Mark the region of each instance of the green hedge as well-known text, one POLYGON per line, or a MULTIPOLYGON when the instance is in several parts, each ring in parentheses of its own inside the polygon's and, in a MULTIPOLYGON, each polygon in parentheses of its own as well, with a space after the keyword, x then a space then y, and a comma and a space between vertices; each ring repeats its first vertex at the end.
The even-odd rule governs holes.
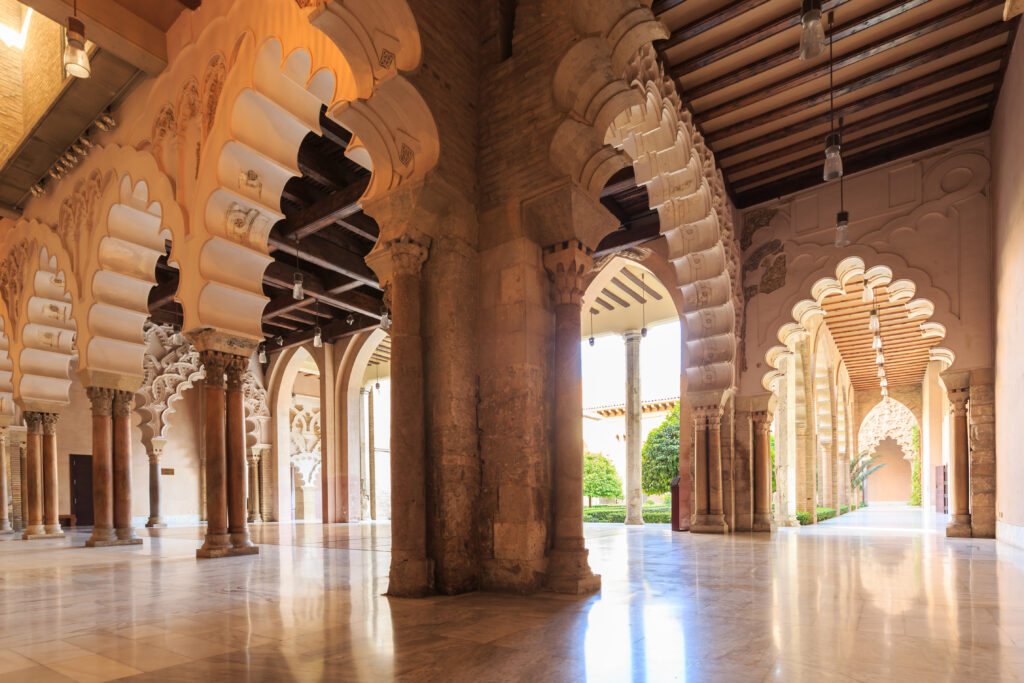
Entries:
MULTIPOLYGON (((817 510, 817 521, 819 522, 836 517, 836 511, 831 508, 819 508, 817 510)), ((810 513, 797 511, 796 514, 797 519, 801 525, 810 525, 812 522, 810 513)))
MULTIPOLYGON (((617 506, 607 505, 584 508, 583 517, 583 522, 621 523, 625 522, 626 506, 617 506)), ((643 520, 647 523, 671 523, 671 511, 669 505, 659 505, 657 506, 644 506, 643 511, 643 520)))
POLYGON ((798 511, 796 513, 796 517, 798 521, 801 525, 810 525, 812 521, 810 513, 798 511))
POLYGON ((849 511, 849 507, 844 505, 840 507, 839 513, 840 515, 845 514, 849 511))

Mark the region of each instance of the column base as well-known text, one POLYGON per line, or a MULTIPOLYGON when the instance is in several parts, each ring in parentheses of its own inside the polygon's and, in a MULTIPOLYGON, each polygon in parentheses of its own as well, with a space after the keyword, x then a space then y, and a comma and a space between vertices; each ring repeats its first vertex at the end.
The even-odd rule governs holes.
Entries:
POLYGON ((262 523, 263 521, 262 517, 258 514, 248 516, 247 523, 262 523))
POLYGON ((695 522, 690 529, 691 533, 719 533, 724 534, 728 532, 728 527, 724 519, 724 514, 698 514, 695 522))
POLYGON ((763 514, 755 513, 753 517, 753 524, 752 531, 757 532, 771 532, 772 528, 772 523, 769 514, 763 514))
POLYGON ((639 520, 627 518, 624 522, 625 525, 632 526, 640 526, 644 525, 644 520, 643 522, 642 516, 639 520))
POLYGON ((164 528, 168 525, 162 520, 162 517, 152 517, 151 515, 148 519, 144 527, 151 528, 164 528))
POLYGON ((64 537, 65 535, 62 528, 59 524, 54 525, 45 525, 44 530, 47 535, 53 537, 64 537))
POLYGON ((230 538, 227 533, 207 533, 203 546, 196 551, 197 558, 215 558, 228 556, 231 552, 230 538))
POLYGON ((386 595, 394 597, 423 597, 433 592, 433 563, 430 559, 419 557, 403 557, 401 553, 393 552, 389 573, 389 584, 386 595))
POLYGON ((588 562, 589 551, 585 548, 574 550, 552 550, 549 556, 548 569, 546 584, 548 589, 554 592, 575 595, 582 595, 600 591, 601 585, 601 576, 593 574, 588 562))
POLYGON ((133 528, 115 528, 115 534, 118 540, 133 543, 141 543, 141 539, 136 535, 133 528))
POLYGON ((229 555, 231 556, 254 555, 258 555, 260 551, 259 546, 251 544, 247 546, 237 546, 230 548, 229 555))
POLYGON ((22 537, 23 540, 35 540, 51 538, 53 536, 48 535, 42 525, 29 525, 24 531, 22 537))
POLYGON ((253 548, 257 547, 252 543, 248 530, 238 532, 229 532, 230 541, 233 549, 242 551, 249 548, 253 548))
POLYGON ((946 528, 946 537, 955 537, 968 538, 972 536, 971 519, 971 514, 964 515, 951 515, 951 521, 946 528))
POLYGON ((109 547, 116 546, 139 545, 143 543, 142 538, 122 539, 114 538, 95 540, 91 538, 85 542, 85 547, 109 547))
POLYGON ((4 524, 0 529, 0 535, 13 534, 17 533, 15 529, 14 529, 8 524, 4 524))

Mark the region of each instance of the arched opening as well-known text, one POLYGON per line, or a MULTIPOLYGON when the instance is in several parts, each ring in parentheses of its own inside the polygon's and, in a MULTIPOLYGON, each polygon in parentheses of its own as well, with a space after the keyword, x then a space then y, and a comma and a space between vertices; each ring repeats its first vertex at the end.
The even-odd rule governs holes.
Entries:
POLYGON ((678 475, 680 378, 682 358, 681 326, 677 301, 655 273, 660 258, 649 250, 636 250, 628 256, 613 256, 599 263, 583 296, 582 349, 584 472, 585 521, 620 522, 631 524, 668 522, 668 497, 670 480, 678 475), (650 434, 667 423, 675 425, 674 446, 668 446, 664 439, 654 439, 645 456, 644 444, 650 434))

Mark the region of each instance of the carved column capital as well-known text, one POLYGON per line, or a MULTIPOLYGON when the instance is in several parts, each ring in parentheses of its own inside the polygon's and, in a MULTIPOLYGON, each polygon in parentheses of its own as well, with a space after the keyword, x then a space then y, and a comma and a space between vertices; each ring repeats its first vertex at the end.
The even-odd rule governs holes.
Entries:
POLYGON ((228 390, 241 391, 244 381, 244 377, 249 365, 249 359, 241 356, 231 356, 227 361, 225 368, 226 376, 226 385, 228 390))
POLYGON ((592 251, 577 240, 573 239, 544 249, 543 261, 552 279, 552 296, 555 304, 580 304, 585 289, 584 280, 593 265, 592 251))
POLYGON ((161 453, 157 451, 154 451, 148 454, 148 461, 150 465, 159 465, 161 453))
POLYGON ((114 394, 114 390, 106 387, 87 387, 86 392, 92 407, 92 414, 95 416, 110 416, 112 413, 112 403, 114 394))
POLYGON ((42 430, 43 434, 48 436, 55 435, 56 431, 56 426, 60 416, 58 413, 44 412, 46 413, 41 413, 42 417, 42 430))
POLYGON ((390 254, 392 265, 392 274, 396 276, 402 275, 419 276, 421 272, 423 263, 426 261, 428 253, 428 245, 416 240, 409 236, 404 236, 387 242, 386 248, 390 254))
POLYGON ((969 387, 965 387, 948 390, 948 396, 950 403, 950 408, 953 415, 957 417, 965 417, 967 414, 969 395, 969 387))
POLYGON ((42 434, 42 413, 34 411, 25 411, 23 415, 26 423, 28 434, 42 434))
POLYGON ((723 410, 722 406, 718 405, 698 405, 692 407, 692 414, 695 426, 701 427, 706 426, 710 428, 716 428, 720 426, 723 410))
POLYGON ((8 436, 9 432, 8 427, 4 426, 0 426, 0 449, 6 449, 8 440, 8 436))
POLYGON ((220 351, 212 350, 205 350, 200 352, 200 361, 205 370, 205 383, 209 386, 221 388, 225 388, 225 375, 226 369, 229 363, 234 356, 220 351))
POLYGON ((760 434, 769 433, 773 419, 773 415, 767 411, 753 411, 751 414, 755 429, 760 434))
POLYGON ((127 417, 131 412, 133 397, 133 392, 122 390, 116 390, 113 395, 112 408, 113 415, 116 417, 127 417))

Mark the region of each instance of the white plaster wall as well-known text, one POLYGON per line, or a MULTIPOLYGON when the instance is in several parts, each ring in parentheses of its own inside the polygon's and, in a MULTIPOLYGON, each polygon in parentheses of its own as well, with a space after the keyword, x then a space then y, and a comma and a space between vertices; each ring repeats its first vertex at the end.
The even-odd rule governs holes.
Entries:
POLYGON ((1024 138, 1024 25, 1018 34, 1004 81, 991 131, 992 137, 994 176, 993 208, 995 227, 996 268, 996 384, 995 388, 997 473, 996 478, 997 538, 1024 547, 1024 499, 1018 493, 1024 482, 1024 458, 1019 447, 1024 441, 1024 423, 1021 406, 1024 395, 1024 290, 1024 138))

